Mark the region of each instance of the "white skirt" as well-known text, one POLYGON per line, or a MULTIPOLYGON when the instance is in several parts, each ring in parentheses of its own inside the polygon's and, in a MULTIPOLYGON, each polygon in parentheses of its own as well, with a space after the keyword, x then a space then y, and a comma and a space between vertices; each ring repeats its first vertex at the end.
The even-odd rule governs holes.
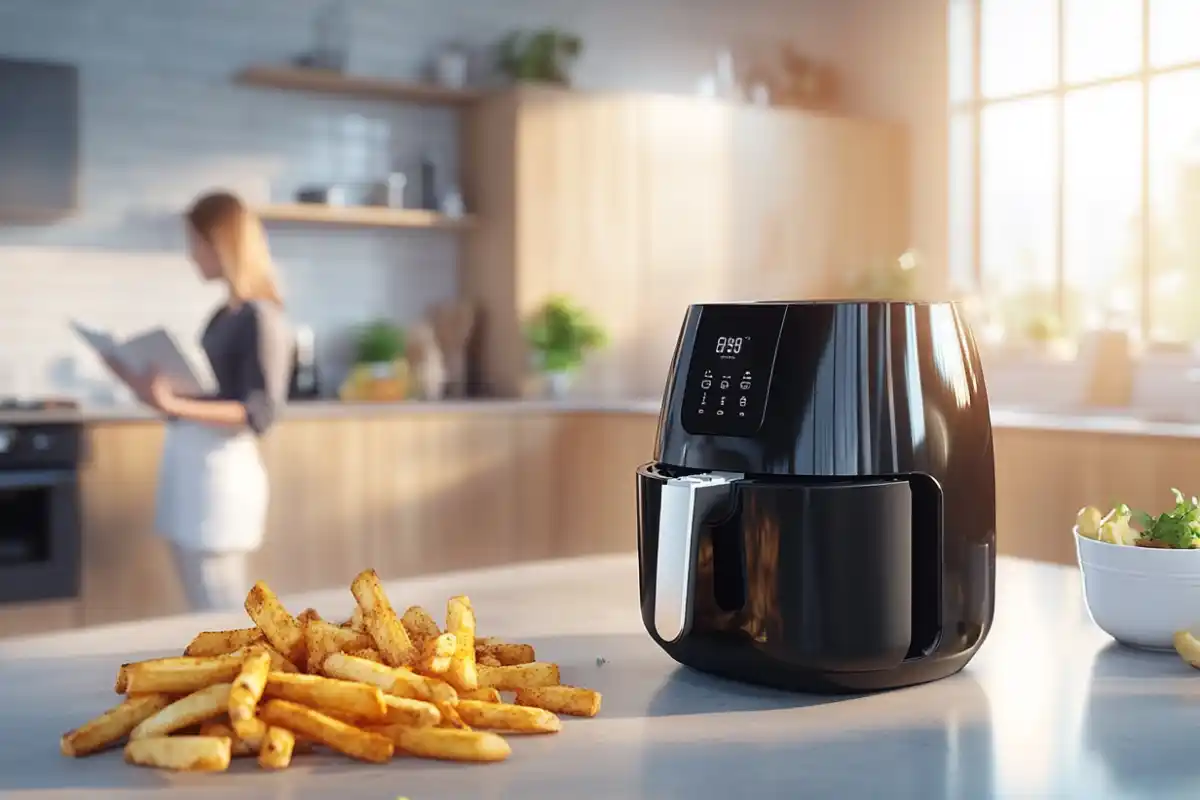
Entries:
POLYGON ((176 421, 168 424, 159 470, 155 521, 157 533, 182 548, 216 553, 253 551, 260 547, 264 537, 269 494, 267 476, 255 436, 247 430, 231 430, 192 422, 176 421))

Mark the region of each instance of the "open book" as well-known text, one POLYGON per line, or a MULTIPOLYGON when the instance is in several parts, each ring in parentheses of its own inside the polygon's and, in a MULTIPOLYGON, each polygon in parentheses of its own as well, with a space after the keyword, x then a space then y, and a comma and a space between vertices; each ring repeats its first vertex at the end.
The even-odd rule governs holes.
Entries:
POLYGON ((204 382, 173 336, 163 328, 154 328, 121 342, 117 340, 109 333, 72 321, 71 326, 100 356, 116 361, 133 374, 144 374, 150 370, 156 370, 168 380, 175 392, 182 395, 197 396, 205 393, 204 382))

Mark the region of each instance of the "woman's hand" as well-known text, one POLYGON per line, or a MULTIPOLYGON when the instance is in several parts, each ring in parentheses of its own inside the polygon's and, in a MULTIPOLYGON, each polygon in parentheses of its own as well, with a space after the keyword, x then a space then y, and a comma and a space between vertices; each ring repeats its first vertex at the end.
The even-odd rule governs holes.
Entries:
POLYGON ((168 381, 158 372, 152 370, 144 375, 135 377, 129 382, 139 401, 161 412, 170 413, 177 398, 168 381))

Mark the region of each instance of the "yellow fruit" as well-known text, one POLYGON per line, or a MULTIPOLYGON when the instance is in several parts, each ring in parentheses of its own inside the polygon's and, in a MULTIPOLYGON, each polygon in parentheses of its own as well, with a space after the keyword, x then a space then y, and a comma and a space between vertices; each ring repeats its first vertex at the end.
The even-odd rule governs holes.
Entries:
POLYGON ((1098 508, 1092 506, 1088 506, 1078 511, 1076 526, 1080 535, 1090 538, 1097 539, 1104 520, 1104 516, 1098 508))

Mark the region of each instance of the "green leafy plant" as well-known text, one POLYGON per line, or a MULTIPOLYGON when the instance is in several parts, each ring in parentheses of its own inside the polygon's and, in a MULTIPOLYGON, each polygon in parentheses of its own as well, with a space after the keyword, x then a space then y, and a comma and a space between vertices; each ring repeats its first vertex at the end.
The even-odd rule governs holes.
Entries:
POLYGON ((406 348, 406 337, 402 328, 386 320, 378 320, 365 326, 359 331, 356 341, 356 362, 360 364, 371 363, 390 363, 404 355, 406 348))
POLYGON ((568 85, 570 81, 569 71, 572 64, 582 51, 583 43, 579 36, 563 32, 553 28, 547 28, 531 32, 512 32, 501 41, 498 48, 497 67, 512 80, 568 85))
POLYGON ((586 310, 574 304, 570 299, 563 296, 553 296, 526 322, 525 329, 526 340, 533 351, 539 355, 541 369, 546 372, 567 372, 578 368, 583 362, 587 354, 607 344, 607 335, 586 310))

